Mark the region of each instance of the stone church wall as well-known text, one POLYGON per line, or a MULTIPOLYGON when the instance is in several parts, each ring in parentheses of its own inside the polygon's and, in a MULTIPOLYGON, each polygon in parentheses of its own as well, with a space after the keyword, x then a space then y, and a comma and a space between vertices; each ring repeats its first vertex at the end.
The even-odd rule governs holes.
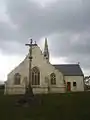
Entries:
MULTIPOLYGON (((32 54, 33 52, 33 55, 32 68, 36 66, 40 71, 40 85, 39 85, 35 88, 33 88, 34 93, 47 93, 48 84, 51 88, 52 87, 51 91, 54 92, 54 91, 57 92, 65 92, 64 80, 63 79, 63 74, 57 70, 49 63, 48 63, 46 59, 45 59, 43 54, 38 46, 35 46, 33 49, 32 54), (55 73, 56 77, 56 85, 54 86, 50 86, 50 75, 51 73, 55 73), (47 81, 46 82, 46 77, 49 80, 47 81)), ((22 94, 24 90, 23 91, 24 87, 23 88, 24 83, 24 79, 26 76, 28 81, 28 77, 29 71, 28 73, 29 65, 29 61, 27 56, 24 61, 17 67, 8 75, 7 87, 5 88, 7 88, 7 92, 10 93, 11 93, 12 90, 12 94, 16 93, 20 93, 20 90, 22 94), (16 73, 20 73, 21 75, 21 79, 20 88, 16 87, 14 84, 14 74, 16 73), (8 85, 12 87, 11 88, 9 87, 8 86, 8 85)))
POLYGON ((84 80, 83 76, 65 76, 65 79, 66 83, 69 82, 71 83, 71 91, 73 92, 80 91, 84 91, 84 80), (73 86, 73 82, 76 82, 76 86, 73 86))

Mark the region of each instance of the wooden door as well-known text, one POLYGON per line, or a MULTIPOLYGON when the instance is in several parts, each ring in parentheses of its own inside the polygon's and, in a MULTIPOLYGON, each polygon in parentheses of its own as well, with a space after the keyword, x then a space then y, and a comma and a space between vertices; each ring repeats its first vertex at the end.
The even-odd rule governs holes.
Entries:
POLYGON ((71 82, 67 82, 67 91, 71 91, 71 82))

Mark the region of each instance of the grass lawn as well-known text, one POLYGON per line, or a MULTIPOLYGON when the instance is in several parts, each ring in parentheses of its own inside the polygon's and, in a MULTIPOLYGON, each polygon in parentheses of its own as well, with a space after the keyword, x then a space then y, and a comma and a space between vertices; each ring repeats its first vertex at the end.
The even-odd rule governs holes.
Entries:
POLYGON ((15 104, 16 99, 17 101, 18 96, 4 96, 2 92, 0 92, 0 120, 90 120, 90 92, 76 93, 59 94, 45 95, 41 95, 41 99, 43 100, 43 104, 41 106, 29 107, 30 108, 16 107, 15 104))

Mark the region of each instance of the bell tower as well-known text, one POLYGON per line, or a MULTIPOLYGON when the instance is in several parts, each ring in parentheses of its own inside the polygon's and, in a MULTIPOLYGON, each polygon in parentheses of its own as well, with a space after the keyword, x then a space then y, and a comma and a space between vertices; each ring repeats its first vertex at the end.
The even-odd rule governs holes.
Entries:
POLYGON ((49 52, 48 47, 47 38, 45 38, 44 51, 44 59, 45 57, 48 63, 49 61, 49 52))

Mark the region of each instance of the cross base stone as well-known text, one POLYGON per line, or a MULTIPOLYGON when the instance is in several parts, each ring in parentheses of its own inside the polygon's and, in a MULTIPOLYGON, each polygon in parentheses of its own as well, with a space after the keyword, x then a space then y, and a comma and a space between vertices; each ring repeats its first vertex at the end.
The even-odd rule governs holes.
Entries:
POLYGON ((40 98, 40 97, 35 96, 32 91, 30 91, 26 90, 25 96, 24 94, 20 99, 16 101, 16 105, 19 106, 27 107, 32 106, 41 105, 42 103, 41 99, 40 98))

